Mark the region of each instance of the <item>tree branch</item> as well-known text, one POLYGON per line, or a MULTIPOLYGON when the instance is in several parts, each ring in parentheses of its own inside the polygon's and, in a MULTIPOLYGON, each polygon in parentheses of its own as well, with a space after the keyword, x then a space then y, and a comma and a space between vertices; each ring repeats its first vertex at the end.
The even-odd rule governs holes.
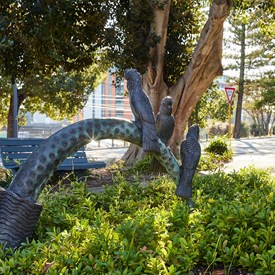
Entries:
POLYGON ((151 26, 151 32, 160 37, 160 41, 156 45, 155 47, 150 49, 150 56, 152 61, 149 63, 148 70, 149 75, 148 77, 148 81, 150 89, 154 89, 160 81, 162 77, 163 69, 164 55, 166 42, 167 38, 167 28, 169 17, 171 2, 171 0, 168 0, 164 8, 162 9, 158 8, 154 9, 154 20, 151 26))
MULTIPOLYGON (((212 56, 218 55, 219 66, 221 66, 221 53, 217 52, 217 47, 221 49, 223 47, 220 45, 216 45, 222 43, 223 28, 223 24, 225 20, 228 16, 232 5, 232 1, 224 0, 215 0, 212 5, 209 12, 209 16, 207 21, 202 31, 197 45, 192 56, 192 58, 184 74, 178 80, 176 84, 172 87, 170 92, 173 97, 173 92, 177 92, 178 90, 182 90, 183 92, 190 86, 191 86, 194 79, 198 77, 198 74, 202 66, 206 64, 209 59, 209 55, 212 54, 212 56)), ((202 70, 201 73, 209 73, 202 70)), ((220 68, 218 70, 220 73, 220 68)))
POLYGON ((224 21, 229 15, 232 4, 232 0, 214 0, 209 12, 209 17, 202 31, 197 45, 195 49, 191 60, 184 74, 180 77, 175 85, 169 89, 169 93, 174 100, 175 119, 176 119, 177 128, 171 140, 177 141, 177 146, 179 145, 179 141, 187 125, 187 121, 194 107, 201 96, 213 81, 216 76, 222 74, 222 67, 221 63, 222 53, 223 25, 224 21))

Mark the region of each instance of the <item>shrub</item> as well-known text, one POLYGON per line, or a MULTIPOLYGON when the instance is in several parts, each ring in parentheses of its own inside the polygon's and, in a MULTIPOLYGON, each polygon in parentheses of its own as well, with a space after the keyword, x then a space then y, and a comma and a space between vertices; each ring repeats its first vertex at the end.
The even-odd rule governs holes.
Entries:
POLYGON ((227 141, 226 140, 226 136, 217 136, 211 140, 209 144, 205 149, 205 151, 216 155, 221 155, 221 156, 225 154, 230 150, 228 147, 227 141))
POLYGON ((250 132, 252 136, 260 136, 261 135, 261 131, 257 124, 253 123, 251 126, 250 132))
POLYGON ((215 155, 211 154, 202 154, 199 161, 197 168, 198 171, 207 171, 212 172, 216 171, 221 167, 221 163, 219 162, 217 162, 215 155))
POLYGON ((137 161, 134 166, 127 169, 127 173, 130 174, 146 174, 151 173, 151 169, 150 169, 153 158, 151 154, 146 154, 142 159, 137 161))
POLYGON ((245 123, 241 123, 240 132, 240 137, 248 137, 249 135, 249 125, 248 127, 245 123))
POLYGON ((131 185, 119 174, 119 184, 106 188, 103 193, 91 193, 87 191, 84 183, 72 182, 70 186, 61 186, 56 193, 47 186, 40 198, 44 206, 42 214, 36 229, 34 240, 23 243, 21 248, 15 251, 0 249, 0 274, 188 274, 198 266, 210 272, 222 266, 226 274, 236 274, 231 272, 237 268, 258 274, 275 274, 275 229, 274 225, 275 209, 275 185, 274 180, 267 171, 258 170, 253 167, 249 167, 237 173, 227 174, 221 172, 203 177, 196 175, 193 184, 193 199, 196 207, 191 213, 185 202, 175 196, 175 186, 170 180, 161 178, 151 181, 148 186, 141 186, 137 183, 131 185))
POLYGON ((204 155, 203 153, 201 157, 198 166, 198 170, 203 171, 216 171, 221 167, 222 167, 225 162, 230 162, 228 161, 232 160, 233 154, 232 147, 231 149, 228 145, 228 141, 226 136, 218 136, 212 139, 211 139, 209 144, 204 150, 204 155))
POLYGON ((13 176, 12 172, 11 171, 11 170, 0 168, 0 187, 5 188, 7 188, 12 180, 13 176))

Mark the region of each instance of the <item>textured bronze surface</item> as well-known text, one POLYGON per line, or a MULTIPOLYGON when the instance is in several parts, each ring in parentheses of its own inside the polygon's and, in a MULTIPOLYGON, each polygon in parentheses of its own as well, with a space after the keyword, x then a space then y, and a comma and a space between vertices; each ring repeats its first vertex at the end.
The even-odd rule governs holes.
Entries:
MULTIPOLYGON (((45 185, 53 173, 65 158, 92 140, 111 139, 121 139, 140 146, 142 145, 142 134, 140 129, 131 121, 123 119, 111 118, 105 119, 88 119, 75 123, 64 128, 54 134, 41 143, 38 147, 21 166, 19 170, 8 188, 8 189, 16 194, 20 197, 32 202, 36 202, 45 185)), ((160 150, 160 155, 156 154, 156 158, 160 161, 177 184, 179 177, 179 166, 177 161, 168 148, 158 139, 160 150)))
POLYGON ((182 163, 180 174, 180 178, 179 183, 176 190, 176 195, 181 197, 185 199, 191 199, 192 195, 192 181, 198 164, 200 159, 201 153, 201 149, 200 145, 198 141, 199 135, 199 127, 195 124, 190 127, 187 134, 186 138, 181 144, 180 152, 182 163))
POLYGON ((160 149, 159 147, 154 115, 153 110, 150 99, 143 89, 141 76, 136 69, 126 69, 124 76, 127 81, 127 88, 129 92, 130 105, 132 112, 134 115, 135 121, 138 126, 141 130, 143 134, 142 139, 142 147, 145 152, 156 153, 160 153, 160 149))
POLYGON ((42 206, 38 204, 25 200, 19 197, 15 194, 9 191, 5 190, 1 188, 0 191, 0 242, 7 247, 17 248, 24 241, 28 238, 31 238, 35 227, 40 216, 42 210, 42 206))

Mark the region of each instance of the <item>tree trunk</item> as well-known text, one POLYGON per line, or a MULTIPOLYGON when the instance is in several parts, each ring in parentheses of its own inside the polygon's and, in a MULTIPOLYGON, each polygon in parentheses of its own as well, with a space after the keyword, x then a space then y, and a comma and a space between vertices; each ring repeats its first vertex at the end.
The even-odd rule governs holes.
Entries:
POLYGON ((274 135, 275 134, 274 131, 274 127, 275 117, 273 117, 273 119, 271 121, 270 134, 270 135, 274 135))
MULTIPOLYGON (((15 137, 14 129, 14 125, 15 119, 19 119, 17 118, 19 117, 15 118, 14 115, 13 109, 14 103, 13 94, 10 99, 10 102, 8 114, 7 131, 7 137, 10 138, 15 137)), ((25 92, 18 90, 18 99, 17 114, 19 111, 19 109, 21 105, 25 99, 27 95, 25 92)))
POLYGON ((125 162, 124 165, 127 166, 132 166, 136 164, 136 162, 142 159, 145 153, 142 149, 143 148, 138 147, 137 145, 131 144, 126 152, 122 158, 125 162))
POLYGON ((265 135, 269 135, 270 131, 269 127, 270 125, 272 112, 268 112, 267 110, 266 114, 266 118, 265 123, 266 127, 265 125, 265 132, 266 130, 265 135))
MULTIPOLYGON (((165 7, 162 9, 155 9, 154 13, 154 20, 151 26, 151 32, 156 34, 161 38, 159 42, 155 47, 150 49, 150 60, 151 60, 148 64, 146 73, 142 77, 143 88, 150 98, 151 103, 153 108, 154 114, 158 113, 161 100, 164 97, 168 94, 168 89, 167 85, 163 82, 163 67, 165 46, 167 38, 167 29, 170 10, 171 0, 168 0, 165 7)), ((123 157, 126 166, 132 165, 142 158, 144 155, 143 149, 136 146, 131 145, 123 157)))
MULTIPOLYGON (((180 76, 176 84, 169 89, 163 80, 163 59, 165 48, 169 13, 171 1, 169 0, 166 6, 163 10, 155 10, 155 20, 150 28, 162 38, 156 47, 151 49, 150 56, 152 61, 148 64, 147 71, 143 76, 143 86, 151 100, 155 114, 158 112, 160 103, 163 97, 169 95, 173 98, 174 104, 175 127, 174 132, 169 144, 172 151, 176 157, 179 157, 179 147, 183 138, 184 132, 188 124, 188 120, 199 99, 211 84, 215 77, 222 74, 222 67, 221 63, 222 51, 223 25, 224 21, 229 15, 232 4, 232 0, 214 0, 209 13, 208 19, 202 31, 197 45, 195 49, 191 60, 184 75, 180 76)), ((124 158, 127 164, 129 158, 136 154, 130 154, 133 148, 131 145, 124 158)))
POLYGON ((243 22, 242 26, 241 41, 241 57, 240 70, 239 83, 238 96, 236 112, 235 119, 235 124, 233 133, 233 137, 236 139, 239 139, 241 134, 241 119, 242 109, 244 90, 244 81, 245 61, 245 25, 243 22))
POLYGON ((266 113, 262 110, 260 114, 261 122, 261 131, 263 135, 268 135, 269 131, 269 126, 271 118, 271 114, 270 113, 266 111, 266 113))
POLYGON ((173 153, 178 157, 179 153, 179 147, 181 143, 185 129, 188 124, 188 120, 199 99, 211 84, 215 78, 217 76, 222 74, 222 67, 221 63, 222 53, 223 27, 223 23, 228 16, 232 5, 232 1, 217 1, 213 1, 209 14, 208 19, 201 33, 200 38, 194 52, 191 60, 184 75, 179 78, 175 86, 171 87, 170 94, 174 100, 174 114, 176 122, 176 126, 170 144, 173 153))
POLYGON ((10 98, 10 102, 8 114, 7 131, 7 137, 10 138, 15 137, 14 128, 15 119, 17 119, 14 116, 14 97, 13 94, 10 98))

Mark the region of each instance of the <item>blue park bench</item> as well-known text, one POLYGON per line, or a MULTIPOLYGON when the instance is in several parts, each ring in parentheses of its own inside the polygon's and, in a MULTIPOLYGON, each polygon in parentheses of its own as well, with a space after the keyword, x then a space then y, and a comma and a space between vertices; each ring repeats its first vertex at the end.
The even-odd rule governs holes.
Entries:
MULTIPOLYGON (((28 157, 38 146, 44 139, 40 138, 0 138, 0 146, 2 163, 5 168, 12 170, 13 174, 18 170, 21 164, 25 162, 28 157)), ((75 152, 64 160, 57 169, 57 171, 76 171, 81 170, 102 168, 106 167, 106 163, 101 161, 93 162, 88 162, 84 147, 82 147, 75 152)))

